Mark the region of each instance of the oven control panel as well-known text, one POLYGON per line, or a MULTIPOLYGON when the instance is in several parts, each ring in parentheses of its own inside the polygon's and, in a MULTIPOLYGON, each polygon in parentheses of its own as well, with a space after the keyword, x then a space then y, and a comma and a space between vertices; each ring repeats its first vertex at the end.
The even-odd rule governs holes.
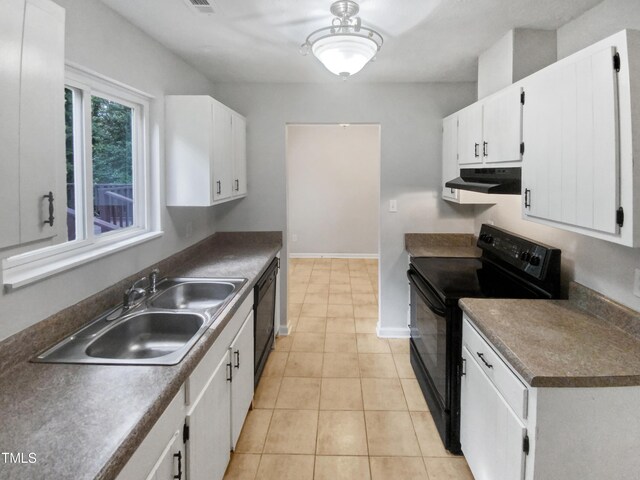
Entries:
POLYGON ((484 224, 481 229, 478 239, 477 245, 484 252, 488 252, 521 271, 526 273, 538 279, 543 279, 550 263, 558 263, 557 267, 559 270, 560 250, 519 236, 496 227, 484 224))

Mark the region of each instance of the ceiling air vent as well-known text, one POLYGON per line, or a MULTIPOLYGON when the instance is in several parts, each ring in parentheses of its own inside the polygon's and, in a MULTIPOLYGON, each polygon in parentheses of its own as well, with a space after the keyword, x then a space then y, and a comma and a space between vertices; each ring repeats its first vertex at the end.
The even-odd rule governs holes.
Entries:
POLYGON ((184 0, 187 5, 194 11, 198 13, 209 14, 215 13, 214 12, 213 8, 209 0, 184 0))

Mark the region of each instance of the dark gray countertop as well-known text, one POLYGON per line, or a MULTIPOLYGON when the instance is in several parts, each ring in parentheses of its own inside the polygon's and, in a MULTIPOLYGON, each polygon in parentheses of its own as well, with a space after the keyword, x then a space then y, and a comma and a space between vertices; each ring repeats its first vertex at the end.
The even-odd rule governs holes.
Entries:
MULTIPOLYGON (((113 479, 125 464, 233 315, 282 246, 281 232, 256 232, 235 234, 216 234, 196 248, 177 255, 167 274, 198 277, 245 277, 250 279, 220 315, 221 320, 198 341, 180 364, 173 366, 121 366, 38 364, 22 361, 5 370, 0 378, 0 451, 36 455, 36 464, 11 464, 0 461, 0 479, 74 479, 113 479)), ((28 335, 19 335, 6 344, 15 351, 21 342, 28 342, 28 335)), ((39 330, 52 330, 44 327, 39 330)))
POLYGON ((573 300, 570 292, 570 300, 522 300, 490 299, 461 299, 460 304, 473 323, 529 385, 536 387, 595 387, 640 386, 640 339, 633 334, 633 322, 629 322, 630 329, 622 328, 615 324, 617 319, 625 316, 636 321, 638 313, 609 301, 603 314, 610 315, 611 319, 598 317, 592 313, 598 309, 582 309, 587 305, 573 300))

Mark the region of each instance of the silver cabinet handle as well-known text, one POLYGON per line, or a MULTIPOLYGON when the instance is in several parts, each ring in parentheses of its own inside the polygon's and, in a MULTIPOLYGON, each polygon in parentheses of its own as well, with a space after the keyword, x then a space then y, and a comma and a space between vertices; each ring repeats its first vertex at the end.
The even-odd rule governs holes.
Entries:
POLYGON ((239 191, 239 181, 237 178, 235 181, 236 186, 235 190, 238 191, 239 191))
POLYGON ((221 181, 217 180, 219 181, 216 181, 217 187, 217 193, 218 195, 221 194, 221 181))

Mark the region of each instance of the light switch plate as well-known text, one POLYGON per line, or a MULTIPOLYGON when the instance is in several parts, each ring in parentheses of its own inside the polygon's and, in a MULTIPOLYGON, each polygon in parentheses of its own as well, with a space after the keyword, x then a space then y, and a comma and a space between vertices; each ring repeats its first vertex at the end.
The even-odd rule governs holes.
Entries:
POLYGON ((391 199, 389 203, 389 212, 394 213, 395 213, 398 211, 397 204, 397 200, 395 199, 391 199))
POLYGON ((297 242, 298 240, 298 235, 293 233, 291 238, 292 242, 297 242))

